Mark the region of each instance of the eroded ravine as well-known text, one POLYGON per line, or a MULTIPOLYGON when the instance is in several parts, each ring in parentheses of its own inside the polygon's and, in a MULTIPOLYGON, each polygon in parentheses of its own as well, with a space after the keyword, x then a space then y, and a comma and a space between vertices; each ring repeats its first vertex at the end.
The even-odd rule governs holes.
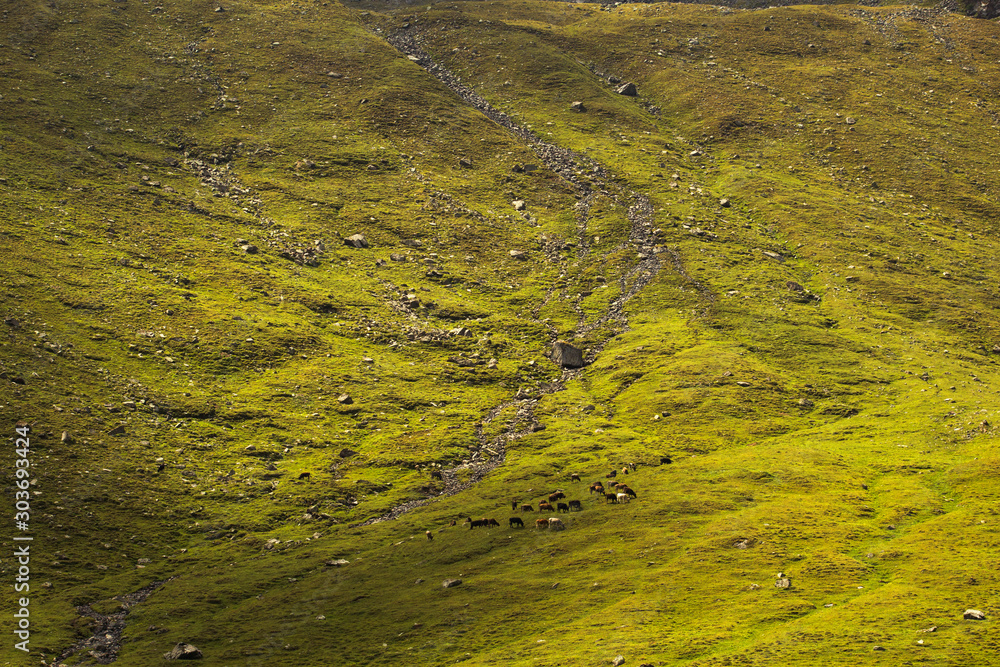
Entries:
MULTIPOLYGON (((605 167, 591 158, 566 148, 544 141, 466 86, 449 70, 435 61, 419 44, 414 34, 400 31, 385 33, 375 30, 378 35, 448 87, 463 101, 509 131, 530 147, 544 164, 572 187, 579 196, 576 212, 579 258, 591 253, 587 230, 591 202, 595 191, 607 194, 626 207, 630 227, 628 240, 592 259, 597 263, 626 248, 635 251, 636 262, 619 277, 619 293, 600 316, 587 323, 578 298, 573 304, 579 318, 578 332, 586 335, 614 321, 621 330, 627 329, 626 304, 654 280, 666 264, 696 290, 707 307, 716 299, 710 289, 689 277, 677 251, 658 244, 654 230, 654 209, 648 197, 611 181, 605 167)), ((364 526, 393 519, 438 499, 456 494, 473 486, 506 460, 507 445, 541 428, 534 414, 541 397, 563 390, 567 381, 581 374, 582 369, 563 369, 561 377, 526 395, 523 391, 493 407, 475 426, 479 452, 468 462, 440 471, 444 489, 434 497, 410 501, 396 506, 387 513, 350 526, 364 526), (502 433, 489 439, 484 434, 484 428, 511 407, 515 415, 502 433)), ((558 291, 550 287, 542 303, 532 309, 532 318, 539 324, 540 310, 558 291)), ((585 359, 589 363, 601 352, 608 341, 604 340, 590 347, 585 359)), ((555 329, 546 326, 552 339, 550 343, 555 341, 555 329)), ((560 260, 560 268, 566 270, 566 260, 560 260)))

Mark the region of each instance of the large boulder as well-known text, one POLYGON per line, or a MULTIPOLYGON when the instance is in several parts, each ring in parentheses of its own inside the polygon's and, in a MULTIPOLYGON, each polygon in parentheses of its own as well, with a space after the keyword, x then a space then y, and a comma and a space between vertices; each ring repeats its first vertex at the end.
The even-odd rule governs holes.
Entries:
POLYGON ((193 645, 182 642, 176 645, 170 652, 164 654, 163 658, 170 660, 184 660, 201 659, 203 656, 200 650, 193 645))
POLYGON ((638 94, 636 85, 630 82, 621 86, 617 89, 617 93, 621 95, 628 96, 637 96, 638 94))
POLYGON ((369 248, 369 243, 362 234, 355 234, 344 239, 344 244, 350 247, 357 248, 369 248))
POLYGON ((963 615, 963 619, 970 620, 985 620, 985 615, 982 611, 974 609, 967 609, 963 615))
POLYGON ((564 367, 575 368, 584 367, 583 351, 582 350, 563 340, 557 340, 553 345, 552 360, 556 363, 564 367))

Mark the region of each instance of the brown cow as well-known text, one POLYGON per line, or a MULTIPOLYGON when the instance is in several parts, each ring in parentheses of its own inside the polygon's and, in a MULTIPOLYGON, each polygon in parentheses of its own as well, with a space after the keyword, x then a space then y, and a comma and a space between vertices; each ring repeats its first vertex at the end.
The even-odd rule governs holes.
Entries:
POLYGON ((606 476, 606 478, 611 479, 616 477, 617 475, 617 470, 611 470, 606 476))
POLYGON ((556 491, 549 495, 548 499, 550 503, 565 498, 565 494, 561 491, 556 491))
POLYGON ((554 507, 549 503, 545 502, 540 502, 539 505, 539 510, 540 512, 545 511, 553 511, 554 507))
POLYGON ((533 506, 530 504, 525 504, 521 506, 521 511, 524 512, 534 512, 533 506))
POLYGON ((626 493, 629 497, 633 498, 637 498, 636 492, 626 485, 624 485, 619 488, 619 491, 626 493))
POLYGON ((571 481, 581 481, 580 475, 576 473, 572 473, 571 476, 571 481))
POLYGON ((487 521, 486 525, 489 526, 494 526, 499 527, 500 525, 496 519, 494 518, 489 518, 487 521))
POLYGON ((569 509, 575 509, 582 512, 582 506, 581 501, 577 500, 570 500, 568 503, 569 509))
POLYGON ((431 531, 427 530, 429 531, 425 531, 426 536, 428 540, 433 540, 433 537, 431 531))
POLYGON ((536 519, 536 529, 547 529, 549 524, 548 519, 536 519))
POLYGON ((617 495, 613 493, 605 493, 604 496, 606 500, 606 503, 617 503, 617 495))
POLYGON ((591 494, 596 492, 602 494, 604 493, 604 486, 599 482, 590 485, 589 489, 591 494))
POLYGON ((512 500, 511 503, 512 511, 516 511, 520 502, 519 500, 512 500))
POLYGON ((298 477, 299 480, 307 479, 308 481, 311 477, 311 472, 302 472, 298 477))

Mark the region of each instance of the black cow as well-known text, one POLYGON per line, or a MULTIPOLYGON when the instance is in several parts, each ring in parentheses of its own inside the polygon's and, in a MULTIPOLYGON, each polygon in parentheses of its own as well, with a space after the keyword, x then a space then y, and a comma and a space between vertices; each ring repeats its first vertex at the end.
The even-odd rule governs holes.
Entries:
POLYGON ((512 528, 516 526, 523 528, 524 524, 522 519, 518 517, 510 517, 509 520, 509 527, 512 528))

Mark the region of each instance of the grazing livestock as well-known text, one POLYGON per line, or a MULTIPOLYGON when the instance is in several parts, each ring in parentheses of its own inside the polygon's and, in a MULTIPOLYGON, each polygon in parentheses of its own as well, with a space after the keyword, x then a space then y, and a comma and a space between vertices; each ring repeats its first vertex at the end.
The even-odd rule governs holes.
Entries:
POLYGON ((557 504, 557 511, 560 512, 564 512, 568 513, 569 511, 569 506, 565 503, 560 502, 558 503, 557 504))
POLYGON ((576 473, 572 473, 571 476, 571 481, 581 481, 580 475, 576 473))
POLYGON ((483 527, 488 526, 488 520, 484 518, 483 519, 473 520, 470 523, 470 530, 471 530, 477 527, 483 527))
POLYGON ((594 482, 596 483, 591 484, 589 488, 591 494, 596 492, 602 494, 604 493, 604 489, 603 485, 599 482, 594 482))
POLYGON ((450 523, 449 526, 453 526, 452 527, 457 525, 457 521, 453 519, 450 523))
POLYGON ((511 503, 512 511, 516 511, 520 502, 519 500, 512 500, 511 503))
POLYGON ((554 510, 554 508, 550 503, 546 502, 540 502, 539 505, 539 510, 540 512, 545 511, 550 511, 554 510))
POLYGON ((617 502, 620 503, 627 503, 629 502, 629 498, 628 494, 624 493, 618 493, 617 496, 617 502))
POLYGON ((625 493, 632 498, 637 498, 636 492, 626 485, 624 485, 618 490, 625 493))
POLYGON ((427 530, 429 531, 425 531, 426 536, 428 540, 433 540, 433 537, 431 531, 427 530))
POLYGON ((673 459, 669 456, 661 456, 660 459, 660 464, 671 464, 673 459))
POLYGON ((518 517, 510 517, 509 520, 509 527, 512 528, 516 526, 523 528, 524 524, 522 519, 518 517))
POLYGON ((548 519, 548 523, 549 529, 554 530, 565 530, 565 525, 561 519, 553 517, 548 519))
POLYGON ((565 494, 561 491, 556 491, 549 495, 548 499, 550 503, 565 498, 565 494))
POLYGON ((486 525, 488 526, 492 526, 499 527, 500 525, 498 521, 494 518, 489 518, 487 521, 486 525))
POLYGON ((298 477, 299 480, 307 479, 306 480, 310 479, 312 473, 308 472, 302 472, 298 477))
POLYGON ((537 519, 535 523, 537 529, 547 529, 549 524, 548 519, 537 519))
POLYGON ((627 475, 629 474, 629 470, 628 466, 626 466, 622 468, 622 474, 627 475))
POLYGON ((617 503, 617 498, 616 494, 612 493, 605 493, 604 496, 607 504, 608 503, 617 503))
POLYGON ((534 512, 533 506, 530 504, 525 504, 521 506, 521 511, 524 512, 534 512))
POLYGON ((569 509, 573 510, 574 509, 578 511, 582 511, 582 506, 581 501, 577 500, 570 500, 568 503, 569 509))
POLYGON ((615 478, 617 475, 617 470, 611 470, 606 476, 606 478, 611 479, 615 478))

